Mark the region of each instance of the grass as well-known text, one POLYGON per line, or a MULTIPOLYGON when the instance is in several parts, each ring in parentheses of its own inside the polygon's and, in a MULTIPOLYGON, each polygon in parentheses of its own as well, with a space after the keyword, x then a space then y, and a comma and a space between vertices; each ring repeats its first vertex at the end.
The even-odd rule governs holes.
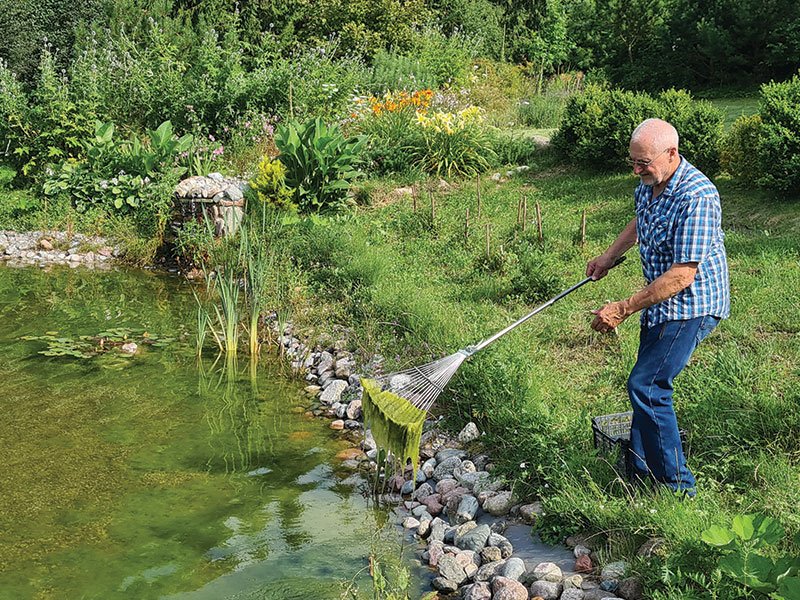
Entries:
POLYGON ((751 115, 756 114, 759 110, 759 103, 758 94, 751 96, 711 99, 709 102, 722 111, 724 119, 724 127, 727 131, 737 118, 743 115, 751 115))
MULTIPOLYGON (((637 546, 649 536, 664 536, 670 557, 634 563, 651 588, 670 597, 706 597, 697 578, 713 567, 713 556, 699 539, 702 529, 741 513, 764 511, 778 518, 790 532, 800 531, 800 519, 793 508, 800 500, 800 409, 799 396, 800 314, 793 300, 800 285, 800 237, 796 203, 777 203, 767 195, 745 192, 720 179, 733 291, 732 314, 696 352, 690 365, 676 383, 676 405, 682 427, 687 430, 691 466, 699 479, 700 500, 685 504, 654 492, 632 492, 592 450, 590 416, 628 410, 625 381, 634 360, 638 339, 638 318, 630 318, 613 338, 591 332, 589 311, 605 301, 629 296, 644 283, 635 253, 605 280, 582 287, 464 365, 435 409, 455 431, 468 420, 477 420, 498 462, 498 472, 511 479, 522 494, 543 499, 547 515, 541 523, 542 533, 555 539, 582 528, 601 533, 606 558, 633 557, 637 546), (684 575, 667 577, 662 569, 684 575)), ((480 218, 472 182, 437 195, 435 220, 425 198, 413 212, 410 198, 359 209, 355 215, 309 229, 292 253, 311 274, 309 288, 325 306, 326 315, 355 329, 351 336, 366 351, 385 355, 389 370, 419 364, 485 338, 529 310, 535 302, 583 278, 586 261, 603 250, 631 217, 632 175, 601 175, 557 167, 540 156, 527 177, 503 183, 484 182, 480 218), (529 219, 524 232, 517 222, 518 203, 526 196, 529 219), (542 211, 544 240, 540 243, 532 217, 537 201, 542 211), (587 210, 586 242, 581 244, 579 230, 582 210, 587 210), (465 208, 470 207, 470 226, 465 236, 465 208)), ((742 598, 747 592, 725 581, 716 583, 719 598, 742 598)))

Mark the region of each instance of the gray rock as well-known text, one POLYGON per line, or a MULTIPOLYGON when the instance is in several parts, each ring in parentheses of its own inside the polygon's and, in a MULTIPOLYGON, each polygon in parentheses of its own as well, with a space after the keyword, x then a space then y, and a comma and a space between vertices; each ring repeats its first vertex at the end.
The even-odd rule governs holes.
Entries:
POLYGON ((644 597, 644 589, 641 581, 635 577, 630 577, 620 581, 616 593, 620 597, 626 600, 642 600, 644 597))
POLYGON ((601 575, 601 580, 618 580, 624 578, 628 569, 628 564, 624 561, 618 561, 607 564, 602 570, 601 575))
POLYGON ((563 578, 562 570, 554 563, 550 562, 542 562, 535 566, 532 572, 533 576, 536 580, 542 580, 550 582, 561 582, 563 578))
POLYGON ((436 468, 436 461, 434 457, 425 461, 419 469, 424 473, 427 478, 433 477, 435 466, 436 468))
POLYGON ((462 463, 461 459, 457 456, 451 456, 440 461, 437 457, 437 465, 434 470, 433 477, 438 480, 444 479, 453 475, 453 471, 462 463))
POLYGON ((420 523, 416 518, 409 516, 404 519, 402 524, 405 529, 416 529, 419 527, 420 523))
POLYGON ((450 554, 445 554, 438 560, 438 568, 440 576, 455 582, 458 586, 467 579, 467 576, 462 565, 457 560, 456 555, 450 554))
POLYGON ((444 548, 444 543, 438 540, 434 540, 429 543, 428 548, 429 559, 428 560, 430 566, 436 567, 440 558, 445 555, 444 548))
POLYGON ((583 590, 575 588, 570 588, 563 591, 561 595, 560 600, 584 600, 585 594, 583 590))
POLYGON ((420 523, 417 529, 417 535, 421 538, 425 538, 428 533, 429 533, 431 520, 429 519, 420 519, 420 523))
POLYGON ((656 554, 660 554, 664 550, 666 543, 664 538, 656 537, 649 539, 639 547, 636 553, 639 557, 649 558, 656 554))
POLYGON ((346 414, 349 419, 355 420, 359 419, 362 415, 362 400, 354 400, 348 404, 346 410, 346 414))
POLYGON ((466 452, 462 450, 453 448, 445 448, 440 450, 435 454, 435 458, 438 464, 449 458, 455 457, 461 459, 466 456, 466 452))
POLYGON ((509 511, 514 502, 512 492, 510 491, 502 491, 487 499, 483 506, 484 510, 494 516, 502 516, 508 514, 509 511))
POLYGON ((492 600, 492 592, 489 583, 485 582, 479 582, 463 587, 462 589, 462 600, 492 600))
POLYGON ((437 590, 447 593, 454 592, 458 589, 459 584, 453 581, 443 577, 435 577, 431 583, 432 587, 437 590))
POLYGON ((505 563, 501 573, 503 577, 515 580, 520 580, 526 569, 523 560, 517 557, 510 557, 505 563))
POLYGON ((458 482, 453 478, 436 478, 438 480, 435 486, 435 491, 443 495, 454 489, 458 486, 458 482))
POLYGON ((509 558, 513 553, 513 547, 509 540, 503 536, 497 533, 491 533, 487 545, 497 547, 501 552, 502 558, 509 558))
POLYGON ((401 495, 405 496, 411 494, 414 490, 415 485, 415 481, 411 480, 406 480, 403 484, 400 491, 401 495))
POLYGON ((417 501, 421 501, 434 493, 432 488, 429 483, 425 482, 420 485, 413 493, 412 498, 417 501))
POLYGON ((431 523, 431 529, 429 539, 433 541, 438 541, 443 542, 445 535, 445 533, 449 527, 447 523, 441 519, 435 517, 431 523))
POLYGON ((600 600, 615 599, 619 597, 610 592, 602 590, 598 588, 593 590, 585 591, 584 600, 600 600))
POLYGON ((480 471, 474 472, 462 472, 457 475, 456 478, 460 485, 470 490, 474 490, 477 488, 482 488, 484 483, 488 482, 490 478, 489 474, 484 471, 480 471))
POLYGON ((474 441, 480 437, 480 433, 477 426, 474 422, 470 422, 464 427, 458 435, 458 440, 462 443, 468 443, 474 441))
POLYGON ((488 525, 484 524, 477 526, 463 534, 455 537, 454 542, 458 548, 478 552, 485 546, 490 534, 490 529, 488 525))
POLYGON ((588 556, 591 554, 591 550, 585 546, 578 544, 580 545, 576 545, 573 551, 575 558, 582 556, 588 556))
POLYGON ((490 581, 501 572, 505 562, 501 560, 483 564, 478 570, 474 577, 476 582, 483 581, 490 581))
POLYGON ((473 520, 479 508, 478 501, 473 495, 466 494, 461 497, 455 516, 457 522, 461 523, 473 520))
POLYGON ((320 375, 328 371, 331 371, 333 367, 334 359, 333 355, 326 351, 320 352, 319 361, 316 367, 316 371, 318 375, 320 375))
POLYGON ((534 582, 531 586, 530 592, 533 597, 539 596, 544 600, 557 600, 561 594, 562 590, 562 585, 559 583, 544 580, 540 580, 534 582))
POLYGON ((523 521, 528 524, 535 524, 537 519, 543 514, 543 510, 541 502, 537 502, 539 501, 524 505, 519 508, 519 514, 523 521))
POLYGON ((330 405, 335 402, 339 402, 342 394, 348 386, 347 381, 335 380, 323 391, 319 398, 320 402, 324 404, 330 405))

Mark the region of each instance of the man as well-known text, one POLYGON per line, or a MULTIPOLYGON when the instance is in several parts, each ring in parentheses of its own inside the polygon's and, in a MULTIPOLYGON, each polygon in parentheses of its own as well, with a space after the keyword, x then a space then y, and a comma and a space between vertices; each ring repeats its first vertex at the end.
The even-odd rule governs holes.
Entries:
POLYGON ((628 379, 628 391, 633 410, 629 458, 636 474, 643 479, 650 477, 677 492, 691 497, 695 496, 695 480, 685 461, 672 400, 674 379, 684 368, 697 344, 708 335, 721 319, 729 316, 729 291, 728 270, 721 226, 721 207, 718 191, 710 180, 678 153, 678 132, 670 123, 657 119, 648 119, 637 127, 631 136, 629 162, 641 180, 634 193, 636 215, 606 251, 587 264, 587 275, 597 280, 605 276, 616 260, 638 241, 644 276, 648 284, 629 298, 608 304, 593 312, 592 328, 601 332, 610 332, 629 316, 641 310, 640 340, 637 361, 628 379))

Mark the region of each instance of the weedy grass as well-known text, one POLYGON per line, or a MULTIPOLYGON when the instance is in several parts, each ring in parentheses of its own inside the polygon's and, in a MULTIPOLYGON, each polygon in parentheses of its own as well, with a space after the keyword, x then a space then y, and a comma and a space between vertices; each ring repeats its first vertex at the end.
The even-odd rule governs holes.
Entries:
MULTIPOLYGON (((705 527, 736 514, 765 510, 792 532, 800 531, 800 521, 794 508, 800 500, 800 405, 799 398, 800 314, 795 304, 800 282, 800 235, 796 205, 741 191, 728 180, 720 179, 732 288, 732 314, 696 351, 691 363, 676 382, 676 411, 688 437, 689 461, 699 480, 699 499, 690 503, 659 492, 634 490, 612 470, 613 458, 600 457, 592 447, 591 416, 628 410, 625 382, 638 348, 638 317, 629 318, 613 336, 592 332, 590 311, 607 301, 627 297, 644 284, 636 251, 606 278, 586 286, 556 304, 463 365, 434 408, 454 430, 475 419, 493 451, 498 473, 510 480, 520 496, 542 498, 546 513, 538 527, 552 541, 578 529, 596 532, 607 558, 629 557, 654 590, 676 597, 742 598, 748 593, 728 581, 702 580, 715 588, 705 592, 699 580, 714 569, 699 535, 705 527), (669 557, 645 561, 634 559, 637 546, 652 536, 664 537, 669 557)), ((632 175, 603 175, 559 167, 539 156, 529 174, 501 183, 483 182, 480 210, 474 181, 433 194, 435 208, 426 194, 419 194, 415 213, 410 197, 359 210, 355 216, 308 230, 306 246, 295 253, 303 264, 317 266, 310 283, 369 350, 387 357, 387 370, 423 363, 485 338, 532 308, 538 301, 583 278, 586 262, 605 249, 632 216, 632 175), (527 222, 519 223, 523 198, 527 205, 527 222), (538 203, 542 218, 540 239, 535 207, 538 203), (581 217, 586 210, 585 240, 581 234, 581 217)))

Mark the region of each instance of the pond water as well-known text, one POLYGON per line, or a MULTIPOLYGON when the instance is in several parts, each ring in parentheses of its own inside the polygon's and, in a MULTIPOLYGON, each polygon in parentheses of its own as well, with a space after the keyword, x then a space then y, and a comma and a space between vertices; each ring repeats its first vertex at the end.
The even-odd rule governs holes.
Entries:
POLYGON ((303 416, 306 399, 299 384, 282 377, 279 365, 261 366, 252 376, 247 365, 232 372, 207 359, 197 362, 191 342, 195 309, 190 287, 180 280, 145 272, 13 269, 0 267, 0 570, 0 598, 198 598, 321 599, 342 597, 344 585, 355 579, 363 597, 372 597, 365 568, 371 551, 389 539, 400 545, 386 514, 372 505, 359 478, 342 469, 337 454, 350 447, 322 421, 303 416), (128 358, 115 349, 90 358, 41 355, 49 347, 45 340, 20 340, 24 335, 63 338, 55 353, 87 336, 122 328, 162 345, 140 343, 140 352, 128 358))

